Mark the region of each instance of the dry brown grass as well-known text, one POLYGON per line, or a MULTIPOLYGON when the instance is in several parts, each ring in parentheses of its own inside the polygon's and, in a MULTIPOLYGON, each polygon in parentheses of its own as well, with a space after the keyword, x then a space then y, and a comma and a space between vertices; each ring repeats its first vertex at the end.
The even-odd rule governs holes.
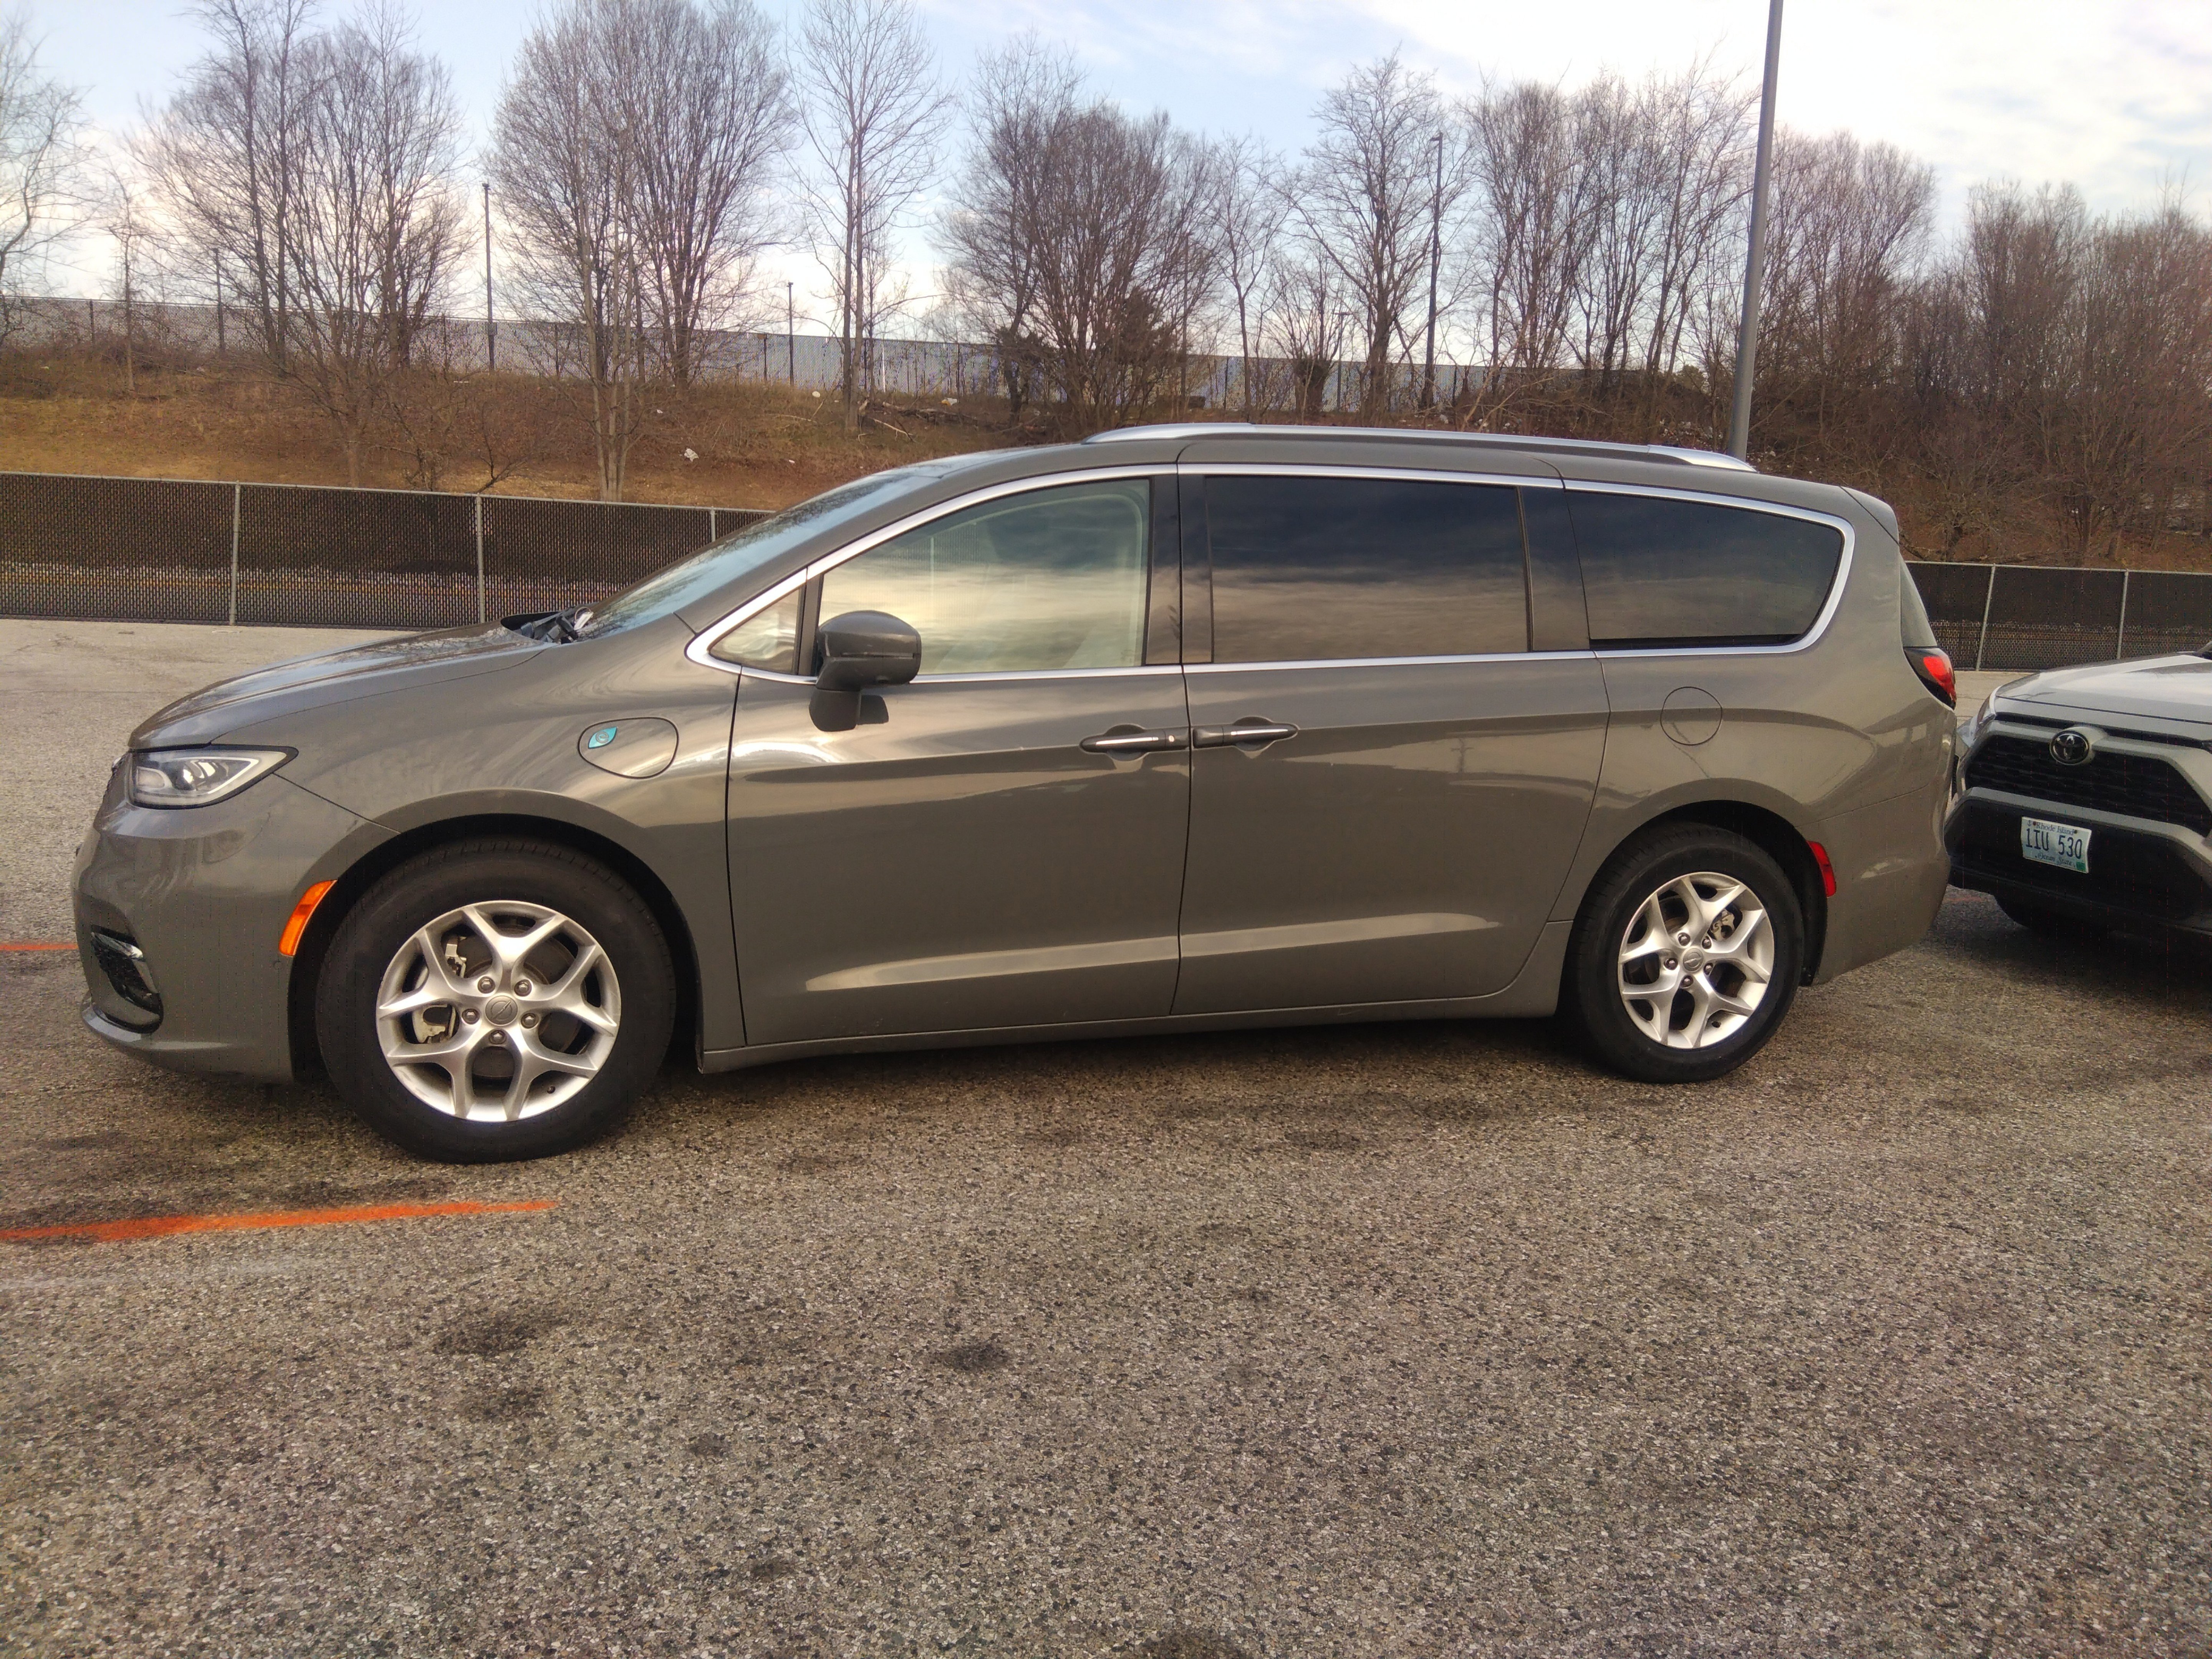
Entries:
MULTIPOLYGON (((312 484, 344 484, 345 459, 334 432, 294 390, 244 367, 141 368, 127 393, 121 366, 99 358, 19 353, 0 360, 0 470, 312 484)), ((632 458, 626 500, 678 504, 781 507, 863 474, 936 456, 1000 446, 1015 440, 983 415, 898 405, 875 406, 860 434, 844 433, 833 402, 772 384, 735 383, 662 396, 632 458)), ((521 377, 500 377, 490 404, 490 422, 530 458, 494 487, 498 493, 588 499, 599 492, 587 435, 568 409, 565 389, 521 377)), ((364 484, 420 488, 414 459, 395 434, 364 468, 364 484)), ((439 487, 468 490, 483 477, 481 465, 459 452, 440 470, 439 487)))
MULTIPOLYGON (((0 470, 343 485, 345 459, 332 429, 297 392, 244 363, 140 367, 130 392, 119 362, 103 356, 0 352, 0 470)), ((677 504, 779 508, 871 471, 941 455, 1045 440, 1042 431, 1006 429, 1003 404, 969 398, 957 410, 901 403, 876 406, 860 434, 844 433, 833 400, 758 382, 735 382, 662 395, 633 457, 626 500, 677 504)), ((2087 556, 2046 490, 2019 487, 1964 506, 1936 484, 1926 465, 1899 447, 1872 461, 1784 435, 1768 464, 1782 472, 1859 485, 1897 507, 1911 556, 1938 560, 2212 569, 2212 539, 2182 529, 2103 538, 2087 556)), ((527 378, 505 376, 471 385, 506 451, 531 456, 495 487, 499 494, 593 498, 598 486, 586 433, 569 401, 575 389, 527 378)), ((364 484, 470 490, 483 479, 482 464, 459 441, 432 480, 395 432, 365 468, 364 484)), ((1623 416, 1567 402, 1516 411, 1521 429, 1635 442, 1642 434, 1623 416)), ((1668 427, 1658 437, 1690 441, 1668 427)))

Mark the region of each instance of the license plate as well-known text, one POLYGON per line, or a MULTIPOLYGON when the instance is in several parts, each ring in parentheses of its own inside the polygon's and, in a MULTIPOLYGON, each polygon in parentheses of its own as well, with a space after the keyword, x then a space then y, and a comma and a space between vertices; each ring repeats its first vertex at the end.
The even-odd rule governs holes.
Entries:
POLYGON ((2021 822, 2021 855, 2028 860, 2084 874, 2088 872, 2088 851, 2092 831, 2076 826, 2023 817, 2021 822))

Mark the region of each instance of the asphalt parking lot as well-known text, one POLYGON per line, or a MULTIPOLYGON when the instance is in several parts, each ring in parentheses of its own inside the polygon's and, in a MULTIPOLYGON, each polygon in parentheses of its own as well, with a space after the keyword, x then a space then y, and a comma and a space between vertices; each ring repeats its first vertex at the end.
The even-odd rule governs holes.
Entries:
MULTIPOLYGON (((2212 967, 2124 941, 2057 951, 1959 893, 1918 948, 1805 994, 1770 1049, 1722 1086, 1663 1092, 1593 1073, 1546 1024, 1369 1027, 817 1061, 706 1079, 672 1066, 621 1139, 539 1164, 461 1170, 414 1164, 356 1127, 328 1094, 177 1079, 112 1054, 81 1030, 73 954, 0 952, 0 1228, 358 1206, 530 1205, 534 1208, 131 1239, 0 1242, 0 1653, 165 1655, 1293 1656, 2212 1653, 2212 967)), ((270 632, 0 622, 0 675, 11 711, 0 777, 0 939, 64 938, 68 854, 134 719, 217 673, 319 642, 270 632)))

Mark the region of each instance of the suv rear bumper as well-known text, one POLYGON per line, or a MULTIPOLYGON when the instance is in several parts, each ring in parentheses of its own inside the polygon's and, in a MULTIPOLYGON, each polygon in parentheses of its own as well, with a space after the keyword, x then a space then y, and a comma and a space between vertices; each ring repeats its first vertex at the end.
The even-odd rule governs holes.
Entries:
POLYGON ((2106 927, 2212 936, 2212 854, 2203 840, 2183 828, 1975 790, 1954 806, 1946 830, 1953 884, 2037 905, 2057 914, 2106 927), (2090 873, 2084 875, 2029 862, 2020 853, 2020 821, 2024 815, 2078 825, 2092 832, 2090 873))

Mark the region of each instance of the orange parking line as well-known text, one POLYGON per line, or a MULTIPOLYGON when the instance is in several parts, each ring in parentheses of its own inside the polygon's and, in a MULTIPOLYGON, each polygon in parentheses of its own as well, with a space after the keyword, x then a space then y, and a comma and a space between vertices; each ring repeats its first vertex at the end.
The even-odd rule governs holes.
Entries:
POLYGON ((74 941, 65 942, 0 942, 0 951, 72 951, 77 948, 74 941))
POLYGON ((0 1241, 11 1242, 79 1237, 93 1242, 132 1242, 185 1233, 262 1229, 440 1217, 543 1211, 555 1206, 553 1200, 489 1203, 459 1201, 435 1204, 396 1204, 226 1215, 182 1215, 0 1230, 0 1241))

